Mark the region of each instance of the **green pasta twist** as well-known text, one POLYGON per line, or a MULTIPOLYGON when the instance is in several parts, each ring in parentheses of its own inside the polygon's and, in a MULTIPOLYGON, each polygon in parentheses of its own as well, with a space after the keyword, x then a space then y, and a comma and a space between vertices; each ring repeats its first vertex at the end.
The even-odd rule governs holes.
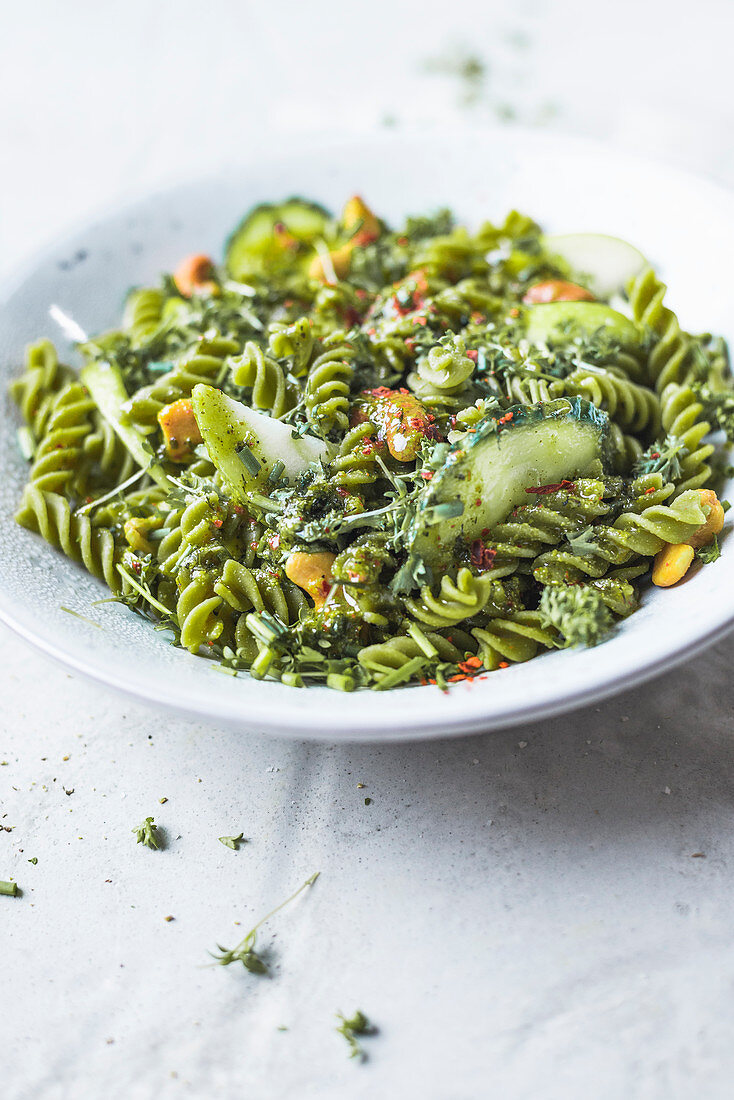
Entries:
POLYGON ((44 434, 36 450, 28 479, 40 490, 70 496, 77 495, 84 490, 85 478, 82 464, 85 442, 92 428, 91 417, 95 407, 85 388, 79 382, 71 381, 66 384, 56 397, 46 422, 44 434))
POLYGON ((61 389, 74 375, 72 370, 59 362, 55 347, 48 339, 42 339, 28 346, 26 350, 26 359, 23 373, 9 384, 9 393, 19 407, 25 424, 31 429, 36 441, 42 437, 55 399, 61 389))
POLYGON ((127 298, 123 315, 123 328, 129 335, 134 346, 140 345, 150 338, 160 327, 163 317, 163 309, 166 298, 164 292, 160 288, 150 287, 132 289, 127 298))
POLYGON ((550 383, 548 380, 529 374, 524 375, 516 374, 505 376, 503 387, 506 399, 513 404, 517 403, 527 405, 550 401, 565 393, 565 385, 561 382, 550 383))
POLYGON ((649 379, 658 393, 662 392, 669 383, 680 381, 688 368, 691 345, 690 337, 681 330, 677 317, 664 303, 667 287, 657 277, 651 267, 647 267, 630 282, 628 294, 634 319, 650 329, 657 339, 650 353, 648 364, 649 379))
POLYGON ((610 369, 586 367, 578 367, 563 380, 564 393, 584 397, 608 413, 609 417, 627 431, 635 433, 646 431, 654 437, 660 426, 660 404, 655 394, 648 388, 634 383, 610 369))
POLYGON ((91 430, 84 441, 83 448, 85 462, 90 463, 97 472, 93 479, 95 484, 105 488, 121 484, 131 477, 136 467, 134 459, 108 421, 95 409, 92 418, 91 430))
POLYGON ((183 355, 172 369, 155 382, 136 391, 122 407, 128 421, 150 433, 158 427, 157 418, 162 408, 174 401, 190 396, 195 386, 200 383, 217 384, 225 371, 227 358, 239 351, 239 345, 233 340, 217 337, 201 339, 194 350, 183 355))
POLYGON ((203 572, 193 577, 181 590, 176 605, 175 612, 180 631, 180 644, 194 654, 203 646, 212 644, 220 638, 225 625, 225 619, 220 613, 222 598, 214 593, 212 578, 203 572))
POLYGON ((448 410, 460 408, 466 402, 468 383, 476 366, 473 360, 467 356, 463 338, 452 335, 430 349, 426 357, 419 361, 414 372, 408 376, 408 386, 424 404, 448 410))
POLYGON ((305 387, 305 403, 307 419, 317 433, 325 435, 336 429, 343 431, 347 429, 351 384, 354 372, 352 364, 353 350, 337 334, 333 342, 331 337, 322 343, 324 350, 314 358, 310 365, 305 387))
POLYGON ((530 610, 518 610, 510 615, 491 619, 486 626, 474 628, 471 633, 478 643, 478 654, 485 669, 492 672, 505 662, 522 663, 536 656, 539 649, 551 649, 557 644, 557 633, 553 628, 544 625, 542 617, 538 612, 530 610))
POLYGON ((32 484, 24 490, 20 508, 15 517, 17 524, 40 535, 46 541, 61 551, 69 558, 83 565, 92 575, 105 582, 114 593, 119 594, 122 588, 121 579, 116 567, 115 541, 112 534, 107 528, 94 528, 88 515, 72 512, 69 500, 57 493, 45 491, 32 484))
POLYGON ((633 436, 623 432, 620 426, 611 421, 609 426, 611 447, 615 472, 621 474, 629 474, 635 464, 643 453, 643 445, 633 436))
MULTIPOLYGON (((699 493, 695 490, 687 490, 670 504, 654 503, 640 511, 626 510, 610 525, 597 525, 591 532, 582 551, 555 549, 538 556, 533 567, 533 574, 541 584, 552 584, 563 580, 570 583, 583 576, 602 577, 611 565, 626 564, 635 554, 651 558, 667 543, 684 543, 705 521, 706 515, 702 506, 699 493)), ((667 486, 668 495, 673 492, 673 486, 667 486)))
POLYGON ((296 621, 300 610, 309 605, 305 594, 278 572, 260 569, 251 569, 242 563, 230 558, 225 562, 220 578, 214 585, 214 592, 223 599, 228 606, 241 613, 253 610, 257 612, 268 611, 286 624, 296 621))
POLYGON ((394 673, 404 670, 408 679, 420 678, 436 662, 455 664, 464 659, 467 654, 475 652, 477 643, 469 636, 460 631, 452 631, 451 640, 438 632, 424 632, 420 642, 410 635, 399 635, 363 648, 358 652, 358 660, 361 666, 369 672, 378 687, 384 682, 388 686, 394 683, 405 682, 401 678, 395 679, 394 673))
POLYGON ((267 356, 259 346, 248 340, 241 355, 230 359, 231 378, 234 384, 250 391, 252 407, 267 411, 271 416, 278 418, 295 406, 297 399, 293 387, 288 384, 282 368, 276 360, 267 356))
POLYGON ((662 425, 669 436, 675 437, 686 448, 680 459, 680 474, 676 481, 676 495, 705 486, 711 477, 711 469, 707 461, 715 449, 713 444, 702 442, 712 429, 710 423, 703 418, 704 408, 691 388, 671 381, 661 393, 662 425))
POLYGON ((501 309, 502 299, 492 293, 486 281, 474 278, 468 278, 438 291, 433 298, 432 303, 439 313, 454 320, 469 317, 476 311, 492 316, 501 309))
POLYGON ((315 338, 312 324, 308 318, 302 317, 291 323, 279 321, 272 322, 268 329, 269 337, 269 350, 276 359, 286 359, 288 363, 288 372, 295 377, 300 377, 307 369, 312 357, 315 338))
POLYGON ((484 547, 493 557, 491 572, 493 578, 498 579, 515 572, 523 560, 531 561, 548 546, 557 544, 569 533, 576 533, 610 510, 604 501, 605 483, 596 479, 578 479, 571 489, 560 489, 542 496, 532 503, 517 507, 503 523, 494 526, 483 541, 484 547))
POLYGON ((379 451, 378 446, 373 440, 377 430, 375 426, 369 422, 364 422, 349 430, 340 445, 338 455, 331 461, 331 482, 337 486, 348 488, 354 488, 373 484, 381 474, 377 459, 379 451))
POLYGON ((498 588, 501 594, 501 587, 494 578, 486 574, 477 577, 467 568, 460 568, 455 581, 445 575, 441 581, 438 594, 433 593, 430 586, 426 585, 421 588, 419 599, 409 598, 405 600, 406 609, 415 620, 430 627, 439 628, 452 626, 483 611, 490 601, 496 600, 498 588))

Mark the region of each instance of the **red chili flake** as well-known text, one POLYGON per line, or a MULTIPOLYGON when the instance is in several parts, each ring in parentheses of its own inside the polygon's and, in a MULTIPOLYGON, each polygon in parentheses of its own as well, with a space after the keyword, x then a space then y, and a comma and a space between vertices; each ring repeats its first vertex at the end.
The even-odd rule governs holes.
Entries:
POLYGON ((482 667, 482 662, 480 658, 476 656, 468 657, 464 662, 458 662, 458 668, 468 676, 472 676, 473 672, 482 667))
POLYGON ((449 425, 452 430, 456 428, 457 418, 455 414, 451 414, 449 422, 449 425))
POLYGON ((392 391, 388 387, 382 386, 371 390, 365 391, 368 394, 375 397, 385 397, 390 395, 392 391))
POLYGON ((373 327, 367 330, 368 335, 373 336, 377 335, 376 334, 376 329, 373 327))
POLYGON ((563 489, 572 490, 576 490, 575 482, 565 479, 558 483, 551 483, 537 487, 526 488, 525 492, 529 494, 534 494, 543 495, 552 493, 563 489))
POLYGON ((514 318, 518 317, 520 312, 518 307, 514 307, 513 308, 509 310, 509 316, 513 318, 514 318))
POLYGON ((415 340, 406 337, 405 341, 405 345, 408 351, 412 354, 415 349, 415 340))
POLYGON ((359 311, 353 307, 349 306, 344 313, 344 318, 346 325, 350 328, 358 324, 361 320, 361 315, 359 311))
POLYGON ((432 471, 428 470, 423 470, 425 471, 421 471, 421 476, 424 480, 429 481, 433 478, 434 475, 432 471))
POLYGON ((654 459, 657 459, 661 457, 659 452, 652 452, 650 457, 654 459))
POLYGON ((290 299, 285 299, 283 303, 284 307, 289 308, 294 304, 294 300, 289 298, 290 299))
POLYGON ((505 661, 501 661, 498 665, 498 668, 504 669, 509 667, 509 662, 505 661))
POLYGON ((367 299, 367 291, 362 288, 356 288, 355 291, 356 296, 361 300, 367 299))
POLYGON ((471 564, 481 570, 488 570, 492 568, 497 552, 495 548, 487 548, 481 539, 476 539, 471 543, 470 560, 471 564))
POLYGON ((489 528, 484 528, 480 533, 480 537, 484 540, 489 533, 489 528))
POLYGON ((462 681, 466 679, 466 675, 462 674, 457 674, 447 678, 449 682, 457 682, 462 681))
POLYGON ((511 412, 509 412, 499 419, 498 423, 502 424, 503 423, 507 423, 513 420, 514 414, 511 412))
POLYGON ((420 316, 415 318, 415 323, 420 325, 422 326, 426 326, 427 324, 427 319, 425 316, 421 317, 420 316))
POLYGON ((405 236, 401 236, 397 238, 396 243, 402 246, 406 246, 409 242, 409 238, 405 236))
POLYGON ((649 495, 655 492, 656 491, 654 486, 652 486, 645 490, 644 496, 645 495, 649 495))
POLYGON ((233 510, 235 514, 240 515, 244 513, 244 509, 242 506, 238 505, 234 505, 233 510))
POLYGON ((467 357, 474 361, 476 364, 478 357, 478 350, 468 350, 466 353, 467 357))
POLYGON ((132 562, 132 567, 134 572, 139 575, 141 572, 141 564, 138 560, 132 562))
POLYGON ((407 395, 410 393, 409 392, 406 388, 402 387, 397 392, 401 393, 402 394, 407 395))
POLYGON ((212 525, 216 528, 221 528, 223 525, 223 520, 217 518, 217 519, 212 520, 212 525))
POLYGON ((471 321, 478 324, 483 323, 486 319, 485 315, 478 311, 474 311, 471 315, 471 321))

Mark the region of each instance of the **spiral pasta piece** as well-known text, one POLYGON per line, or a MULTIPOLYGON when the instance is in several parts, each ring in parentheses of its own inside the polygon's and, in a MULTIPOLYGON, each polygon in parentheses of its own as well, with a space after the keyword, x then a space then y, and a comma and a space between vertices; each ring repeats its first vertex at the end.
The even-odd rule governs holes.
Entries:
POLYGON ((408 386, 424 404, 449 410, 461 407, 466 401, 467 384, 473 373, 475 366, 474 361, 466 355, 466 349, 462 338, 454 336, 431 348, 425 358, 418 362, 415 371, 408 376, 408 386))
POLYGON ((263 570, 253 570, 232 558, 225 562, 220 579, 214 584, 214 590, 230 607, 239 612, 245 612, 253 610, 257 612, 268 611, 287 624, 297 618, 299 610, 307 605, 307 599, 300 589, 278 574, 263 570))
POLYGON ((452 626, 483 611, 490 600, 497 593, 496 580, 487 575, 475 577, 468 568, 461 568, 455 581, 445 575, 441 581, 438 594, 434 594, 428 585, 421 587, 420 599, 410 598, 405 600, 405 606, 411 616, 420 623, 437 628, 452 626))
POLYGON ((627 431, 638 433, 646 430, 654 437, 660 426, 660 405, 657 397, 649 388, 638 385, 608 369, 600 368, 580 367, 567 376, 563 383, 565 393, 583 397, 608 413, 609 417, 627 431))
POLYGON ((573 581, 584 575, 596 578, 603 576, 611 565, 625 564, 635 555, 652 558, 666 543, 685 543, 706 520, 699 494, 696 490, 687 490, 669 505, 653 504, 639 512, 631 510, 624 512, 610 525, 600 525, 594 528, 590 547, 584 553, 555 549, 540 555, 533 564, 533 574, 540 583, 547 584, 573 581))
POLYGON ((32 431, 37 441, 43 435, 55 399, 61 389, 73 376, 72 370, 59 362, 55 347, 48 339, 42 339, 28 346, 26 350, 26 359, 23 373, 9 384, 9 393, 19 407, 24 421, 32 431))
POLYGON ((115 543, 112 533, 104 528, 94 528, 88 515, 72 512, 69 502, 59 494, 43 490, 32 484, 25 489, 19 509, 15 517, 17 523, 25 528, 38 534, 51 545, 59 549, 69 558, 83 565, 92 575, 105 582, 114 593, 118 594, 122 589, 121 579, 116 567, 115 543))
POLYGON ((687 451, 680 459, 681 473, 676 485, 676 495, 705 486, 711 476, 711 469, 707 461, 714 452, 714 445, 702 442, 712 429, 710 423, 701 417, 705 409, 691 388, 670 382, 661 393, 662 417, 662 426, 667 433, 681 442, 687 451))
POLYGON ((142 343, 156 332, 162 321, 165 296, 161 288, 149 287, 143 287, 132 290, 127 298, 123 315, 123 327, 129 334, 134 345, 142 343))
POLYGON ((348 431, 340 446, 338 455, 331 461, 332 483, 346 489, 374 484, 381 472, 377 462, 378 446, 373 440, 377 430, 375 425, 367 421, 348 431))
POLYGON ((266 355, 260 347, 252 341, 247 341, 242 354, 230 360, 231 377, 235 385, 251 390, 251 400, 254 408, 268 411, 271 416, 278 418, 295 406, 296 396, 292 387, 288 385, 282 369, 278 362, 266 355))
POLYGON ((225 621, 219 612, 222 605, 222 598, 214 594, 211 578, 205 574, 194 577, 186 584, 181 591, 176 604, 176 616, 181 634, 180 639, 181 645, 194 654, 203 646, 213 644, 221 635, 225 625, 225 621))
POLYGON ((493 618, 486 626, 472 629, 472 634, 478 643, 478 654, 484 667, 490 671, 496 670, 504 662, 522 663, 536 656, 539 649, 551 649, 556 645, 557 633, 552 627, 545 626, 541 615, 537 611, 519 610, 509 616, 493 618))
POLYGON ((348 426, 349 395, 353 376, 353 367, 350 360, 352 353, 342 342, 333 347, 328 347, 315 358, 310 366, 305 388, 305 404, 308 421, 319 433, 326 434, 335 429, 344 431, 348 426))
POLYGON ((669 383, 679 381, 687 369, 691 344, 690 337, 681 330, 677 317, 664 303, 667 287, 657 277, 651 267, 647 267, 632 280, 628 288, 628 295, 634 319, 649 328, 658 338, 649 355, 648 365, 649 379, 658 393, 662 392, 669 383))
POLYGON ((170 371, 155 382, 136 391, 124 405, 123 410, 129 421, 149 432, 158 428, 157 415, 164 406, 178 399, 190 396, 195 386, 200 383, 215 384, 225 368, 225 360, 240 350, 236 341, 221 337, 201 339, 193 351, 184 355, 170 371))
POLYGON ((81 468, 85 441, 91 430, 91 415, 96 407, 85 389, 79 382, 69 382, 57 395, 47 420, 44 434, 37 448, 28 479, 41 490, 70 496, 84 485, 84 472, 81 468))

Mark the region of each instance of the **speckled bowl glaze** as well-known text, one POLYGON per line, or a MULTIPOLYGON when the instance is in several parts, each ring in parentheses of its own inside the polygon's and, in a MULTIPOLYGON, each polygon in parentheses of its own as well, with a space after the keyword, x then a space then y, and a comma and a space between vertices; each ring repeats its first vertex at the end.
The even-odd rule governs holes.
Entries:
POLYGON ((388 220, 448 204, 471 224, 500 217, 513 206, 529 213, 551 231, 598 231, 626 237, 641 248, 669 281, 671 303, 687 329, 734 335, 729 286, 734 237, 734 197, 706 182, 578 141, 513 129, 457 134, 392 135, 240 167, 142 199, 95 222, 35 259, 5 292, 0 317, 0 368, 3 378, 0 502, 0 618, 56 659, 116 688, 158 704, 248 729, 300 738, 386 740, 454 735, 536 719, 598 699, 650 677, 720 637, 734 623, 734 539, 723 537, 721 558, 672 590, 648 590, 640 609, 596 650, 554 652, 471 683, 458 683, 447 695, 430 686, 346 695, 321 688, 302 690, 221 674, 214 664, 172 647, 163 634, 120 604, 93 605, 107 594, 102 585, 29 532, 16 526, 12 518, 27 470, 16 444, 17 415, 6 395, 6 382, 20 368, 25 343, 44 335, 56 341, 63 357, 75 362, 74 351, 48 313, 54 303, 91 333, 117 323, 126 290, 154 279, 186 253, 198 250, 220 256, 227 235, 251 204, 298 193, 335 208, 357 190, 388 220))

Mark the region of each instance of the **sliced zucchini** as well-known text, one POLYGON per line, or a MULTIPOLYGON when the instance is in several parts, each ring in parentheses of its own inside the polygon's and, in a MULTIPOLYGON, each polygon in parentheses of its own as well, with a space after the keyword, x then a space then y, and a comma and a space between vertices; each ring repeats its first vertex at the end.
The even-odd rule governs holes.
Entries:
POLYGON ((192 407, 209 456, 224 480, 233 499, 239 503, 244 503, 247 491, 264 487, 276 463, 282 463, 283 476, 293 477, 305 471, 311 462, 331 457, 333 451, 328 444, 311 436, 293 437, 291 427, 234 400, 215 387, 199 384, 192 391, 192 407))
POLYGON ((640 251, 622 239, 602 234, 586 233, 549 235, 543 239, 548 251, 564 259, 578 276, 584 276, 584 282, 599 298, 609 298, 614 294, 623 291, 629 281, 646 266, 647 261, 640 251))
POLYGON ((415 521, 409 542, 411 551, 422 558, 435 571, 447 567, 454 556, 454 544, 458 538, 471 542, 508 515, 514 507, 529 500, 528 490, 580 476, 599 475, 609 466, 609 423, 607 415, 587 400, 566 398, 546 403, 513 406, 505 413, 493 412, 479 422, 474 433, 464 437, 453 446, 443 467, 435 474, 415 521))
POLYGON ((293 198, 279 204, 261 204, 251 210, 228 240, 225 252, 225 264, 230 275, 236 280, 262 274, 297 263, 312 252, 315 240, 329 235, 332 227, 332 216, 320 205, 293 198))
POLYGON ((642 335, 638 327, 633 321, 604 303, 595 302, 573 301, 540 304, 528 307, 526 314, 526 336, 531 343, 555 347, 565 345, 579 337, 590 337, 603 334, 622 347, 629 350, 640 349, 642 342, 642 335))

